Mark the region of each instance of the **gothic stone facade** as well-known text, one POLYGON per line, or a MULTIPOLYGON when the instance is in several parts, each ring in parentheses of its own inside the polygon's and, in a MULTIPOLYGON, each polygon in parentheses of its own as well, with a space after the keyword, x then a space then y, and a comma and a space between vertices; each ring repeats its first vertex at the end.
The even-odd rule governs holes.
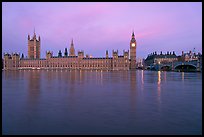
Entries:
POLYGON ((84 52, 82 51, 78 51, 78 56, 75 55, 74 45, 72 39, 70 50, 69 56, 68 57, 67 50, 66 48, 65 50, 65 54, 63 57, 61 54, 61 50, 59 55, 54 57, 51 51, 46 52, 46 58, 42 59, 40 59, 40 36, 38 41, 37 39, 36 41, 36 36, 34 32, 34 38, 30 40, 30 38, 28 35, 28 58, 24 58, 19 56, 21 55, 16 53, 8 54, 9 53, 4 54, 4 70, 9 70, 30 69, 86 69, 107 70, 124 70, 135 69, 136 63, 136 41, 134 37, 134 32, 133 32, 131 41, 130 42, 130 60, 129 57, 129 50, 127 51, 123 51, 123 55, 118 55, 118 50, 116 51, 112 50, 112 57, 108 57, 108 51, 106 51, 106 55, 107 56, 98 58, 94 57, 84 56, 84 52))
POLYGON ((30 39, 30 35, 28 35, 28 58, 33 59, 40 59, 40 35, 38 39, 37 40, 35 32, 34 30, 34 35, 32 39, 30 39))

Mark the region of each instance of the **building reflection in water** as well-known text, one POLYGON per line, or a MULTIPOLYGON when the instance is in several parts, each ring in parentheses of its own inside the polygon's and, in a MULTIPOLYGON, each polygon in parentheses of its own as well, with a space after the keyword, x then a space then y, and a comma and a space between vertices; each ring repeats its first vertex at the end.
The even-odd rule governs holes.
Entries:
POLYGON ((82 70, 81 69, 80 78, 80 85, 84 85, 85 83, 85 74, 86 72, 82 70))
POLYGON ((141 72, 141 90, 144 91, 144 70, 139 71, 141 72))
POLYGON ((76 76, 76 70, 71 70, 69 73, 69 78, 70 82, 69 87, 70 85, 69 91, 71 91, 70 94, 71 92, 71 96, 72 94, 75 90, 75 86, 76 76))
POLYGON ((184 81, 184 72, 181 72, 182 76, 182 81, 184 81))
POLYGON ((18 70, 13 70, 15 71, 3 71, 6 72, 1 74, 4 74, 5 78, 6 79, 10 79, 8 80, 12 79, 10 80, 16 80, 20 78, 20 76, 19 78, 20 74, 18 70))
POLYGON ((76 87, 77 81, 77 70, 69 70, 67 74, 66 72, 64 75, 64 80, 66 79, 66 83, 65 83, 67 86, 67 91, 65 92, 68 92, 69 96, 67 96, 67 102, 69 105, 69 101, 72 102, 69 107, 71 108, 68 108, 72 111, 76 109, 74 106, 76 105, 76 99, 77 101, 76 93, 77 91, 75 85, 76 87), (66 78, 65 77, 65 76, 69 76, 66 78))
MULTIPOLYGON (((103 72, 101 71, 96 70, 92 73, 94 73, 94 76, 92 77, 96 77, 96 80, 97 84, 103 85, 101 84, 103 84, 102 80, 103 82, 103 72)), ((87 73, 88 73, 88 72, 87 71, 87 73)))
POLYGON ((39 105, 38 102, 40 97, 41 89, 41 71, 39 70, 32 70, 24 72, 27 74, 28 88, 27 86, 28 96, 27 100, 28 99, 27 103, 29 108, 32 109, 38 108, 36 107, 39 105))
POLYGON ((136 89, 136 71, 130 71, 130 85, 132 93, 134 93, 135 95, 136 91, 135 93, 136 89))
POLYGON ((121 71, 121 76, 122 74, 121 79, 122 82, 127 82, 128 80, 128 73, 130 72, 126 71, 121 71))
MULTIPOLYGON (((46 74, 46 78, 47 82, 51 85, 53 81, 54 77, 54 75, 53 71, 48 71, 46 74)), ((49 88, 49 87, 48 86, 48 88, 49 88)))
POLYGON ((165 71, 163 72, 164 76, 164 82, 166 82, 166 73, 168 72, 165 71))
POLYGON ((159 105, 161 102, 161 71, 158 71, 158 78, 157 85, 158 97, 159 105))
POLYGON ((130 97, 130 104, 131 110, 134 114, 136 111, 136 99, 137 93, 136 88, 137 80, 136 75, 136 71, 130 71, 130 81, 129 79, 130 83, 130 90, 131 88, 130 97))
POLYGON ((83 73, 81 69, 79 74, 80 76, 79 75, 80 79, 80 83, 83 83, 83 81, 82 77, 83 73))
POLYGON ((141 78, 142 77, 142 78, 141 81, 142 79, 142 84, 144 84, 144 70, 141 70, 142 74, 141 78))
POLYGON ((100 74, 100 84, 103 85, 103 71, 101 69, 100 74))
POLYGON ((110 77, 112 80, 110 81, 114 84, 115 83, 119 83, 120 81, 120 77, 119 77, 120 75, 119 71, 111 71, 110 73, 110 77))

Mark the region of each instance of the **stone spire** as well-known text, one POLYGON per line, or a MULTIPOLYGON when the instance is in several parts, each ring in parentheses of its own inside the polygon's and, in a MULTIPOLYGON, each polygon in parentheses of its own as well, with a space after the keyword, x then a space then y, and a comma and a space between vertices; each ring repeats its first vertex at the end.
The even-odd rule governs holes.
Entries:
POLYGON ((36 39, 35 26, 34 29, 34 34, 33 38, 36 39))
POLYGON ((69 56, 75 56, 75 51, 73 42, 73 38, 72 37, 71 46, 69 52, 69 56))
POLYGON ((134 31, 133 29, 132 36, 132 37, 136 36, 134 35, 134 31))
POLYGON ((72 37, 71 46, 74 46, 73 42, 73 38, 72 37))
POLYGON ((132 36, 131 42, 135 42, 136 41, 135 38, 134 30, 133 29, 132 36))
POLYGON ((68 56, 68 52, 66 47, 65 49, 64 56, 67 57, 68 56))
POLYGON ((106 50, 106 58, 108 58, 108 50, 106 50))

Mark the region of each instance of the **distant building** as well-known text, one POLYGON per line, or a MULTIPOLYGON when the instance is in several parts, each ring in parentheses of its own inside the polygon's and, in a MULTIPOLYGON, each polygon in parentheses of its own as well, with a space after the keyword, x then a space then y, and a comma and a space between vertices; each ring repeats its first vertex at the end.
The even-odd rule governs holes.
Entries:
POLYGON ((165 54, 162 53, 162 52, 159 54, 158 54, 155 52, 152 53, 148 55, 148 56, 145 60, 145 65, 148 66, 155 64, 163 64, 172 62, 177 61, 178 61, 178 59, 174 51, 172 52, 174 53, 168 52, 165 54))
POLYGON ((144 66, 144 59, 142 58, 137 58, 136 63, 136 68, 144 68, 145 64, 144 66))
POLYGON ((35 32, 34 30, 34 35, 32 39, 31 40, 29 34, 28 37, 28 57, 25 58, 23 57, 20 58, 20 54, 14 53, 10 54, 8 53, 4 53, 4 58, 3 63, 5 71, 6 70, 30 69, 90 69, 111 70, 124 70, 135 69, 136 67, 136 42, 134 32, 132 33, 132 37, 130 41, 130 53, 129 55, 129 50, 127 51, 123 50, 123 55, 118 55, 118 50, 116 51, 112 50, 112 57, 108 56, 108 51, 106 51, 106 56, 104 57, 94 57, 87 55, 85 57, 84 51, 78 51, 78 55, 75 54, 75 50, 74 46, 73 39, 72 39, 69 51, 69 57, 68 54, 67 49, 65 49, 64 57, 62 54, 61 50, 59 51, 58 56, 53 56, 53 52, 49 51, 46 52, 46 58, 40 58, 40 35, 37 41, 35 32), (129 56, 130 54, 130 58, 129 60, 129 56))
POLYGON ((197 55, 194 51, 194 53, 191 51, 187 52, 189 53, 184 53, 184 52, 183 50, 181 56, 178 56, 178 60, 183 62, 188 61, 198 60, 199 56, 201 55, 199 52, 197 55))

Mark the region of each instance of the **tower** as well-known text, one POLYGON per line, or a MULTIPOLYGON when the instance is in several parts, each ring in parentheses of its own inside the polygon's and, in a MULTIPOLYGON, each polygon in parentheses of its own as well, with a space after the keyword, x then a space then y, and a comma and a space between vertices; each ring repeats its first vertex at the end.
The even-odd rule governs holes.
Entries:
POLYGON ((33 59, 40 59, 40 35, 38 39, 36 38, 35 29, 34 31, 34 35, 32 39, 30 39, 30 35, 28 35, 28 58, 33 59))
POLYGON ((80 50, 82 51, 78 51, 78 56, 81 60, 84 56, 84 51, 80 50))
POLYGON ((124 62, 124 69, 129 70, 130 66, 129 65, 129 50, 127 51, 123 50, 124 62))
POLYGON ((8 69, 12 67, 12 58, 10 54, 8 53, 4 53, 4 61, 3 59, 4 63, 3 61, 4 69, 8 69))
POLYGON ((12 59, 13 66, 15 69, 19 67, 20 63, 20 54, 16 53, 13 54, 12 52, 12 57, 11 55, 12 59))
POLYGON ((68 56, 68 52, 66 47, 65 49, 64 56, 67 57, 68 56))
POLYGON ((58 55, 58 57, 62 57, 62 53, 61 50, 59 50, 58 55))
POLYGON ((113 70, 118 70, 118 64, 119 66, 118 61, 118 50, 116 51, 113 50, 112 52, 113 62, 113 70))
POLYGON ((47 51, 46 52, 46 59, 52 58, 53 54, 53 52, 47 51))
POLYGON ((71 44, 71 45, 69 53, 69 56, 75 56, 75 51, 73 42, 73 38, 71 44))
POLYGON ((136 69, 136 45, 137 47, 134 33, 133 31, 132 36, 130 43, 130 69, 136 69))
POLYGON ((106 50, 106 58, 108 58, 108 50, 106 50))

